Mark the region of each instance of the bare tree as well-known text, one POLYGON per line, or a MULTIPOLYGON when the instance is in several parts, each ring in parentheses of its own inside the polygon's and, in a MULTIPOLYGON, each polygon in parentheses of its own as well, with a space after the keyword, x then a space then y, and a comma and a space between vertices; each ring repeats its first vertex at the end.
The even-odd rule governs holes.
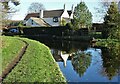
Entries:
POLYGON ((39 10, 45 10, 45 8, 43 4, 42 3, 34 2, 32 3, 31 4, 28 9, 28 13, 37 13, 41 11, 39 10))
POLYGON ((16 11, 16 10, 8 6, 10 5, 7 5, 11 2, 12 3, 16 6, 20 4, 18 0, 0 0, 0 30, 6 26, 9 22, 9 19, 8 21, 10 14, 11 13, 15 13, 16 11))
POLYGON ((120 1, 118 0, 99 0, 99 6, 95 8, 96 12, 96 17, 99 17, 100 19, 100 23, 102 21, 105 15, 106 14, 109 7, 112 1, 113 2, 118 3, 120 1))

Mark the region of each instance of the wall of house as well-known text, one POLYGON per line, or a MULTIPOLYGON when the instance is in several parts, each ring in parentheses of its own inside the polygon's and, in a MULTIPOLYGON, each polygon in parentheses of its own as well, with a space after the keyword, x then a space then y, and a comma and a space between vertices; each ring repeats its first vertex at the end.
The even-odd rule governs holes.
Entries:
POLYGON ((73 19, 73 12, 70 17, 70 19, 73 19))
POLYGON ((35 22, 31 19, 28 19, 26 22, 26 26, 30 26, 34 27, 41 26, 35 22))
POLYGON ((60 26, 60 16, 58 19, 58 22, 53 22, 53 18, 43 18, 45 22, 52 26, 60 26))
POLYGON ((63 18, 69 18, 69 14, 68 14, 67 10, 64 10, 64 11, 61 17, 61 18, 65 17, 63 18))

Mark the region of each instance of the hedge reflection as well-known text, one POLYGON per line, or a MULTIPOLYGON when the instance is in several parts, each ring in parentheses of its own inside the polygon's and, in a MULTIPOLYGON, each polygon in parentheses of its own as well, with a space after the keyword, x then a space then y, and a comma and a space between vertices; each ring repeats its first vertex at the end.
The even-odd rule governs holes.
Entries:
POLYGON ((81 78, 84 74, 84 71, 85 73, 87 69, 90 65, 91 61, 91 57, 90 53, 86 53, 82 51, 83 52, 79 52, 75 53, 75 54, 72 59, 72 64, 74 68, 74 69, 79 75, 81 78))

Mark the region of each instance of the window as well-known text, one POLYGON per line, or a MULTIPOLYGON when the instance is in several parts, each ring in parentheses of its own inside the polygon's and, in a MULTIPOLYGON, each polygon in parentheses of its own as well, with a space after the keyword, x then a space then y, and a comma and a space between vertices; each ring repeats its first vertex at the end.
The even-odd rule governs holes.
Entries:
POLYGON ((31 20, 32 26, 33 24, 33 20, 31 20))
POLYGON ((53 22, 58 22, 58 17, 53 17, 53 22))

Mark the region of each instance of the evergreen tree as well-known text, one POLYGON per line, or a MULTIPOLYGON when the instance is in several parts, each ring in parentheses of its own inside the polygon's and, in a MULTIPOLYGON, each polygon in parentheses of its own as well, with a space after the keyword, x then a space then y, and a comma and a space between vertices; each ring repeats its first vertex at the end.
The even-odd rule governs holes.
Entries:
POLYGON ((73 23, 74 27, 77 29, 88 27, 88 28, 92 26, 92 15, 85 3, 86 2, 80 2, 75 8, 74 16, 73 23))
POLYGON ((116 23, 115 24, 116 26, 112 28, 109 34, 110 36, 109 37, 111 38, 120 40, 120 14, 116 14, 116 23))
POLYGON ((102 34, 103 32, 103 37, 106 37, 104 38, 109 37, 113 30, 113 28, 117 27, 118 17, 119 13, 117 4, 115 2, 111 2, 111 4, 109 8, 108 9, 107 13, 104 18, 104 26, 103 30, 102 34))

